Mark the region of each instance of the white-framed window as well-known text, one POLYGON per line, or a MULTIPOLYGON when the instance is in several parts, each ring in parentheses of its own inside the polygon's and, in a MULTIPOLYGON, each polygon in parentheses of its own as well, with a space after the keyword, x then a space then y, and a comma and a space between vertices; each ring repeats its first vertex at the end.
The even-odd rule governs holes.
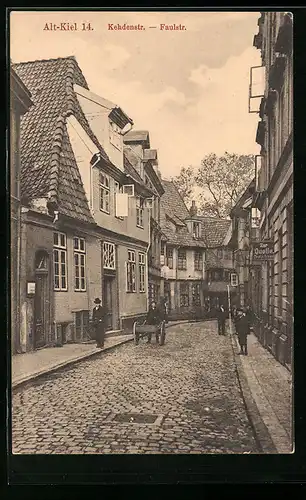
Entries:
POLYGON ((168 269, 173 269, 173 248, 166 247, 166 258, 167 266, 170 268, 168 269))
POLYGON ((179 249, 178 252, 178 264, 177 268, 180 270, 186 270, 187 268, 186 251, 185 249, 179 249))
POLYGON ((144 202, 143 198, 139 197, 137 197, 136 200, 136 225, 141 228, 143 228, 143 224, 144 206, 144 202))
POLYGON ((138 256, 139 258, 139 292, 145 292, 145 254, 139 252, 138 256))
POLYGON ((194 256, 194 270, 197 271, 202 271, 203 267, 203 259, 202 252, 200 251, 195 251, 194 256))
POLYGON ((123 186, 123 193, 128 195, 130 197, 134 197, 135 193, 134 185, 132 184, 126 184, 124 185, 123 186))
POLYGON ((133 293, 136 292, 136 262, 135 251, 129 250, 128 251, 128 259, 126 263, 126 288, 127 292, 133 293))
POLYGON ((105 269, 109 269, 116 270, 116 266, 115 245, 112 243, 107 242, 103 242, 103 266, 105 269))
POLYGON ((86 291, 86 281, 85 274, 86 258, 86 254, 85 239, 78 237, 74 237, 73 241, 74 247, 74 287, 75 291, 86 291))
POLYGON ((122 139, 120 131, 120 129, 114 122, 110 122, 109 125, 109 138, 110 142, 114 147, 120 151, 122 150, 122 139))
POLYGON ((123 187, 116 181, 115 180, 114 187, 114 209, 115 217, 121 220, 123 220, 123 218, 122 216, 118 216, 117 213, 116 200, 117 194, 122 194, 123 192, 123 187))
POLYGON ((198 239, 200 236, 200 222, 193 222, 193 238, 198 239))
POLYGON ((53 252, 54 274, 54 290, 63 291, 67 291, 68 287, 67 282, 67 241, 66 234, 58 232, 54 232, 53 252))
POLYGON ((110 179, 105 173, 101 172, 99 174, 99 180, 100 202, 100 210, 104 212, 109 214, 110 212, 110 179))

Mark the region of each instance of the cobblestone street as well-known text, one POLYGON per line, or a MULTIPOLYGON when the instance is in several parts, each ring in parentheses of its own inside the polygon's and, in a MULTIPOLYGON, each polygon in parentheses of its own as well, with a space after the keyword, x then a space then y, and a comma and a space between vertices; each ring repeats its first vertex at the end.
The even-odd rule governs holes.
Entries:
POLYGON ((90 453, 257 453, 256 443, 247 417, 236 374, 232 348, 229 336, 218 336, 215 321, 173 326, 167 332, 165 346, 148 345, 142 340, 137 347, 132 343, 124 344, 115 350, 36 380, 29 385, 14 391, 12 423, 13 429, 13 453, 73 454, 90 453))

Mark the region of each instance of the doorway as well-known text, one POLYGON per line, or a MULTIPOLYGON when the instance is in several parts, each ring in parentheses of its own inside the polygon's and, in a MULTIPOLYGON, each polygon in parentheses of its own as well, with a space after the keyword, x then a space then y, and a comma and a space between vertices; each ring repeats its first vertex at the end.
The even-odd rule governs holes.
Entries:
POLYGON ((43 347, 48 343, 48 335, 50 327, 50 297, 49 274, 49 254, 45 251, 37 251, 35 258, 35 280, 36 286, 35 286, 34 309, 34 330, 33 347, 36 349, 43 347))
POLYGON ((106 309, 106 331, 112 330, 113 328, 113 308, 114 302, 113 297, 113 293, 115 278, 112 276, 104 275, 103 284, 103 304, 106 309))

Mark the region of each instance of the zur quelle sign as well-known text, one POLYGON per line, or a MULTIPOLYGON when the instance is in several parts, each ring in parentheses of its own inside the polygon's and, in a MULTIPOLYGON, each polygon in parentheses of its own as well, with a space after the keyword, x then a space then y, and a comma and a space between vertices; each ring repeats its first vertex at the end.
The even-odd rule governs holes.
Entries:
POLYGON ((258 263, 268 261, 273 261, 274 257, 274 245, 273 241, 264 241, 260 242, 254 242, 252 246, 252 263, 258 263))

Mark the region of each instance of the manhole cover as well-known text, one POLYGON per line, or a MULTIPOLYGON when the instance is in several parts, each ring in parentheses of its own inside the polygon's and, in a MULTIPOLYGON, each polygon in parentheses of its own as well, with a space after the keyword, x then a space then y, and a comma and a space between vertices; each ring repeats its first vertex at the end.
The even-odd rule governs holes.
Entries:
POLYGON ((110 415, 106 420, 114 422, 122 423, 146 425, 152 425, 156 426, 161 424, 164 415, 156 415, 140 413, 122 413, 120 414, 116 414, 110 415))

